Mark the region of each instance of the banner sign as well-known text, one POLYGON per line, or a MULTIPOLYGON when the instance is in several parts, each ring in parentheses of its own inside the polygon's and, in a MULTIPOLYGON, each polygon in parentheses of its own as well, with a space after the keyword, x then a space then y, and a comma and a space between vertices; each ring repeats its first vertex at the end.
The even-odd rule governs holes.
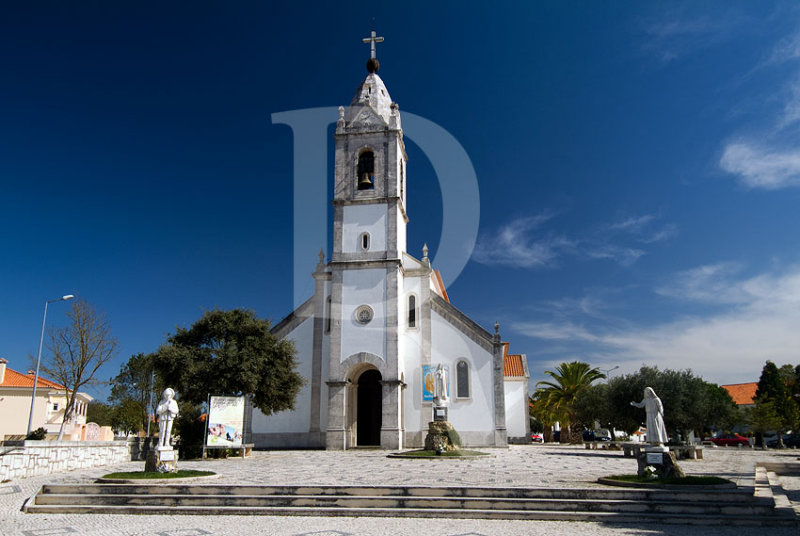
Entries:
POLYGON ((230 396, 210 396, 206 442, 206 447, 241 447, 243 438, 245 406, 245 398, 230 396))
MULTIPOLYGON (((435 394, 435 372, 438 365, 422 365, 422 393, 424 402, 432 402, 435 394)), ((450 384, 449 377, 449 366, 445 365, 443 367, 445 372, 446 384, 446 389, 448 397, 450 396, 449 385, 450 384)))

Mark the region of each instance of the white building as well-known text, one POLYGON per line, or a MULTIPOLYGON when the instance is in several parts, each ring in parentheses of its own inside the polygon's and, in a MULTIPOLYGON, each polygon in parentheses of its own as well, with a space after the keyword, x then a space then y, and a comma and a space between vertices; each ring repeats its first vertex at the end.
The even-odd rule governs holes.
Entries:
MULTIPOLYGON (((295 402, 296 409, 267 416, 254 409, 251 441, 258 447, 321 447, 341 449, 370 445, 391 449, 422 447, 432 415, 431 384, 426 385, 424 375, 439 363, 447 367, 450 396, 449 419, 466 446, 506 446, 510 436, 528 441, 527 364, 517 366, 507 380, 503 373, 507 350, 498 333, 485 330, 451 304, 439 273, 432 269, 426 247, 420 260, 406 252, 406 161, 400 112, 377 72, 377 60, 369 60, 368 73, 347 110, 340 106, 335 136, 334 234, 332 258, 326 263, 322 251, 314 274, 315 294, 272 329, 276 336, 293 340, 298 352, 299 371, 308 381, 295 402)), ((525 364, 525 355, 509 358, 525 364)))
MULTIPOLYGON (((31 371, 24 374, 7 367, 7 360, 0 357, 0 440, 13 437, 26 436, 35 374, 31 371)), ((49 435, 57 435, 61 427, 65 412, 67 400, 67 391, 64 386, 40 376, 38 380, 33 414, 32 429, 45 428, 49 435)), ((85 393, 78 392, 75 398, 75 409, 70 420, 65 427, 65 439, 72 439, 73 432, 77 432, 79 440, 82 426, 86 424, 86 412, 92 397, 85 393)))

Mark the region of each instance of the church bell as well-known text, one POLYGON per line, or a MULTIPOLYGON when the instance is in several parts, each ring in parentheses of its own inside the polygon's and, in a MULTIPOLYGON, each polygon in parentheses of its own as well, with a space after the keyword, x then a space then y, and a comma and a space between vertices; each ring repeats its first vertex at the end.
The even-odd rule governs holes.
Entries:
POLYGON ((368 172, 363 172, 360 177, 358 184, 358 190, 372 189, 374 185, 373 184, 373 180, 368 172))

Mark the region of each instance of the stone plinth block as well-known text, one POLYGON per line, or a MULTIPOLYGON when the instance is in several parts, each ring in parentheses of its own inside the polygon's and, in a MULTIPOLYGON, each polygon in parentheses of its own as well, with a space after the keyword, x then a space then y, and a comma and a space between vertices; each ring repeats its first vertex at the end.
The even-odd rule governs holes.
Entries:
POLYGON ((177 463, 178 459, 178 453, 170 447, 166 448, 162 447, 157 447, 156 450, 150 451, 147 456, 145 466, 145 472, 150 472, 173 473, 178 471, 177 463))
POLYGON ((429 429, 425 439, 424 450, 436 450, 449 451, 458 450, 459 446, 453 442, 453 438, 457 436, 453 427, 449 421, 435 421, 429 423, 429 429))
POLYGON ((646 475, 645 468, 649 466, 654 467, 661 478, 680 478, 685 477, 685 474, 678 464, 674 453, 661 450, 655 450, 647 449, 638 456, 638 476, 642 477, 646 475))

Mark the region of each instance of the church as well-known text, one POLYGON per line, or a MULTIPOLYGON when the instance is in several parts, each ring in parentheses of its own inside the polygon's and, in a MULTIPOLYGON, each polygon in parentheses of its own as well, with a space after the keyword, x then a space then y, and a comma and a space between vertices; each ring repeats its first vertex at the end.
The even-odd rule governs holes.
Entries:
POLYGON ((510 355, 495 326, 492 334, 452 305, 439 273, 432 267, 426 246, 419 260, 406 251, 407 201, 407 162, 400 111, 378 74, 375 43, 383 40, 374 33, 363 41, 372 45, 366 74, 348 108, 340 107, 335 136, 333 249, 328 263, 322 250, 314 274, 314 294, 272 329, 275 336, 292 340, 297 348, 298 372, 308 380, 295 401, 295 409, 267 416, 256 409, 252 413, 250 441, 258 448, 323 448, 337 450, 368 446, 390 449, 421 448, 433 415, 433 372, 439 364, 445 369, 449 401, 448 417, 466 447, 505 447, 509 441, 529 442, 527 361, 525 355, 510 355))

